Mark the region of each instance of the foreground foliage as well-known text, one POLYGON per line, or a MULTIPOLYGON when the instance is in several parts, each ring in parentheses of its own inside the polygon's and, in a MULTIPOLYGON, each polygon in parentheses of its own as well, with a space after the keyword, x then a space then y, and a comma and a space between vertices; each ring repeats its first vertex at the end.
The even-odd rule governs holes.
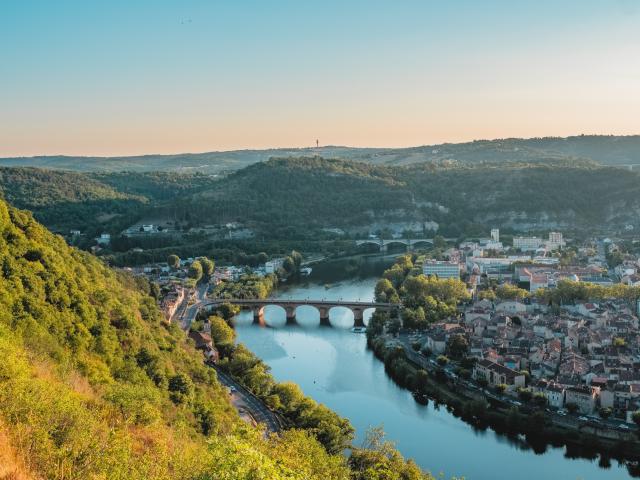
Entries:
POLYGON ((3 465, 2 475, 9 478, 86 479, 194 479, 265 480, 350 479, 354 475, 342 453, 334 455, 318 441, 318 430, 290 430, 279 436, 265 437, 263 433, 241 422, 213 370, 203 366, 202 357, 186 339, 182 331, 162 318, 145 282, 111 270, 94 257, 71 248, 36 222, 31 215, 0 202, 0 383, 0 445, 9 466, 3 465))

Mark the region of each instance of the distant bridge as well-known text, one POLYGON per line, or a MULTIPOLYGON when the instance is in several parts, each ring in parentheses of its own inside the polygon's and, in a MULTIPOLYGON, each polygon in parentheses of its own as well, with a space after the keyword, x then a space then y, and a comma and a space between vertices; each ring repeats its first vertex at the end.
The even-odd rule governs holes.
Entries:
MULTIPOLYGON (((408 250, 412 250, 416 245, 432 246, 435 240, 431 238, 427 238, 409 239, 402 238, 398 239, 372 239, 356 240, 356 246, 369 245, 376 245, 382 253, 388 251, 388 246, 393 244, 404 245, 408 250)), ((455 241, 455 238, 445 238, 444 241, 455 241)))
POLYGON ((245 309, 251 309, 253 313, 254 323, 264 325, 264 307, 272 305, 279 306, 285 310, 287 324, 296 324, 296 311, 299 306, 311 306, 317 309, 320 315, 320 324, 330 326, 329 315, 330 310, 336 307, 344 307, 350 309, 354 316, 354 327, 364 327, 364 314, 365 310, 373 308, 389 312, 397 311, 402 305, 395 303, 350 301, 332 300, 307 300, 271 299, 221 299, 209 299, 201 303, 202 308, 212 308, 227 303, 239 306, 245 309))

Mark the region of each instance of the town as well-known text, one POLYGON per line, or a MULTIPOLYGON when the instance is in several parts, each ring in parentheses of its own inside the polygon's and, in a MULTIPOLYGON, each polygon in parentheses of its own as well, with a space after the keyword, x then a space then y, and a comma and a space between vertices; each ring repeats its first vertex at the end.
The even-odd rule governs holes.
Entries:
POLYGON ((426 329, 410 330, 407 342, 424 357, 432 356, 448 363, 451 376, 461 375, 474 387, 486 388, 518 405, 522 399, 540 398, 549 411, 561 416, 568 413, 578 415, 580 420, 625 430, 640 422, 640 350, 638 346, 640 305, 635 288, 638 284, 638 257, 608 238, 568 247, 561 233, 551 231, 547 240, 534 237, 514 237, 512 247, 503 247, 498 229, 493 229, 490 238, 475 242, 464 242, 443 252, 443 260, 423 259, 422 274, 443 279, 464 279, 469 290, 470 300, 459 306, 457 314, 428 325, 426 329), (472 369, 451 368, 460 357, 474 360, 472 369))

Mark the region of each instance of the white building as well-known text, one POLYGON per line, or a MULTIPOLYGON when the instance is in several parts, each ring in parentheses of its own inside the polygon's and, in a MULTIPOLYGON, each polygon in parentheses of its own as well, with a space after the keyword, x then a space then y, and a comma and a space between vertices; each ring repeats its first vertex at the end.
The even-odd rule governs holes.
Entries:
POLYGON ((550 232, 548 241, 546 242, 546 246, 548 250, 555 250, 563 248, 566 244, 563 238, 563 234, 560 232, 550 232))
POLYGON ((520 250, 525 251, 536 251, 543 244, 542 239, 535 237, 526 237, 520 236, 513 238, 513 247, 520 250))
POLYGON ((272 273, 276 273, 278 269, 282 267, 284 262, 284 258, 278 258, 265 262, 265 271, 267 274, 272 273))
POLYGON ((460 265, 458 262, 446 261, 426 260, 423 266, 423 272, 425 276, 434 275, 441 279, 453 278, 458 279, 460 278, 460 265))
POLYGON ((499 229, 495 228, 491 230, 491 240, 494 242, 500 242, 499 236, 500 237, 499 233, 499 229))
POLYGON ((96 238, 97 243, 102 246, 109 245, 110 243, 111 238, 110 234, 106 233, 101 233, 100 237, 96 238))

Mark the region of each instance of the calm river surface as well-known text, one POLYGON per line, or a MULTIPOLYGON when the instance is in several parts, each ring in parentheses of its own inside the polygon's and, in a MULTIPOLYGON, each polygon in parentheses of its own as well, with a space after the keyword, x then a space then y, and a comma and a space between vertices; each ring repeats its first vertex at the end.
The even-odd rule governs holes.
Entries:
MULTIPOLYGON (((536 454, 523 442, 518 442, 488 430, 477 431, 442 407, 438 408, 431 401, 427 407, 417 404, 409 392, 398 387, 385 373, 383 364, 367 349, 365 335, 350 332, 353 320, 351 312, 331 310, 330 319, 335 328, 319 327, 319 314, 311 307, 300 307, 297 312, 299 326, 285 326, 285 313, 278 307, 267 307, 265 314, 266 323, 275 328, 262 328, 253 325, 250 314, 241 313, 236 320, 239 341, 244 343, 270 366, 276 379, 280 381, 290 380, 299 384, 306 394, 350 419, 356 430, 358 442, 369 427, 383 425, 389 439, 394 441, 404 456, 412 458, 425 469, 436 475, 444 473, 445 479, 455 475, 471 480, 618 479, 632 478, 625 467, 612 460, 609 468, 601 468, 598 460, 574 459, 566 458, 564 449, 548 447, 544 454, 536 454)), ((335 280, 328 285, 331 275, 320 267, 305 285, 298 285, 278 291, 275 297, 290 298, 372 300, 376 278, 369 269, 363 277, 350 280, 335 280)))

